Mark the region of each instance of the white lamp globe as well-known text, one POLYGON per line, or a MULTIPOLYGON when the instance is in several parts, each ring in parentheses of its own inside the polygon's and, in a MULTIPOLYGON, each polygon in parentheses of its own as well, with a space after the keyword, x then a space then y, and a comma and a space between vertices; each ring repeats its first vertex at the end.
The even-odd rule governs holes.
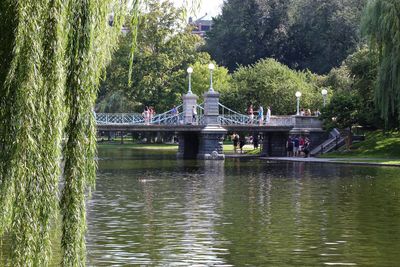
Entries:
POLYGON ((215 67, 213 63, 210 63, 208 66, 209 70, 211 70, 211 71, 215 69, 215 67))
POLYGON ((299 98, 301 97, 302 93, 298 91, 295 93, 295 95, 298 99, 299 98))
POLYGON ((323 96, 326 96, 328 93, 329 92, 325 89, 324 88, 321 92, 323 96))
POLYGON ((191 74, 192 72, 193 74, 193 69, 194 68, 190 67, 187 69, 187 73, 191 74))

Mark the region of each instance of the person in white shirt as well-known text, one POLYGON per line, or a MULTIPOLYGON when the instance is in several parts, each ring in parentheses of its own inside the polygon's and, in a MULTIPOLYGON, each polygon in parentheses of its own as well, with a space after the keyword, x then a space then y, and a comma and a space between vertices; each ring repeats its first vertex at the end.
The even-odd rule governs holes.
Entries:
POLYGON ((271 110, 269 105, 267 108, 266 116, 266 120, 265 118, 266 123, 269 123, 271 118, 271 110))
POLYGON ((192 109, 192 123, 195 124, 197 123, 197 110, 196 106, 193 106, 192 109))

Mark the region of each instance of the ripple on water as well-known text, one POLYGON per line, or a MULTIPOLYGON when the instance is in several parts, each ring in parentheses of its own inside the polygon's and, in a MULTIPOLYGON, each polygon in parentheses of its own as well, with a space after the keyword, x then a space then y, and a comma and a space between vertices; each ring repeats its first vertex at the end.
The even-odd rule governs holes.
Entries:
POLYGON ((252 161, 228 160, 222 164, 198 162, 187 162, 147 158, 145 162, 125 156, 111 162, 100 160, 100 172, 93 198, 88 202, 88 215, 89 229, 87 237, 89 254, 88 261, 91 266, 255 266, 395 266, 400 260, 400 218, 392 216, 400 212, 399 197, 393 198, 387 196, 400 196, 399 173, 390 169, 384 169, 313 164, 269 164, 259 160, 252 161), (390 212, 381 212, 383 207, 390 212), (125 166, 121 171, 119 163, 125 166))

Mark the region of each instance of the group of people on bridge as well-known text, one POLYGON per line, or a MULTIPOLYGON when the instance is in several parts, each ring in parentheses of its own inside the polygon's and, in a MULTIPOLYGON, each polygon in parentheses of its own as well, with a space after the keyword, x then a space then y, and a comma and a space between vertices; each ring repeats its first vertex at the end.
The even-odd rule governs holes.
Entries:
POLYGON ((146 106, 144 110, 142 116, 143 114, 145 124, 148 125, 152 122, 153 118, 154 117, 156 113, 154 107, 150 106, 151 107, 146 106))
MULTIPOLYGON (((264 123, 264 110, 262 106, 259 106, 258 110, 256 111, 255 112, 252 104, 248 107, 247 111, 250 121, 251 125, 252 124, 256 122, 257 124, 257 121, 259 125, 263 125, 264 123)), ((269 123, 271 118, 271 110, 269 105, 267 108, 267 110, 265 116, 265 123, 269 123)))

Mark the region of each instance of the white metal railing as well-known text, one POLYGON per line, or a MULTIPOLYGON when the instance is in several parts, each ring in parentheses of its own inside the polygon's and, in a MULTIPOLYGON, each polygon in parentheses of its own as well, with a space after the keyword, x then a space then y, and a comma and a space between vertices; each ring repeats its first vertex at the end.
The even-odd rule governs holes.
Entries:
POLYGON ((340 145, 344 142, 344 138, 341 135, 339 131, 335 128, 330 133, 330 138, 323 143, 312 150, 310 154, 314 156, 316 155, 330 152, 340 145))
POLYGON ((294 126, 294 120, 292 116, 271 116, 268 121, 264 115, 262 119, 257 116, 253 116, 241 114, 227 107, 220 103, 219 105, 220 109, 220 114, 219 118, 221 125, 248 125, 271 126, 294 126))
POLYGON ((222 126, 223 125, 247 125, 252 124, 256 125, 257 124, 257 120, 253 118, 252 120, 251 117, 247 115, 241 114, 227 107, 220 103, 219 104, 219 115, 220 113, 219 120, 222 126))
POLYGON ((176 107, 176 112, 172 109, 166 112, 152 116, 151 115, 145 116, 144 114, 136 113, 95 113, 96 120, 97 125, 113 125, 117 124, 132 125, 169 125, 178 124, 182 120, 183 116, 179 111, 182 105, 176 107))
POLYGON ((95 115, 97 124, 99 125, 122 124, 144 124, 145 120, 143 115, 138 113, 96 113, 95 115))
MULTIPOLYGON (((265 115, 262 120, 256 116, 252 117, 248 115, 241 114, 219 103, 219 121, 222 126, 247 125, 259 126, 292 127, 314 127, 320 125, 320 122, 311 122, 316 119, 310 117, 306 118, 298 118, 298 116, 271 116, 267 122, 265 115)), ((144 114, 136 113, 117 113, 113 114, 107 113, 95 113, 97 125, 114 125, 118 124, 131 125, 171 125, 184 123, 184 113, 181 105, 176 107, 176 112, 172 109, 166 112, 152 116, 144 116, 144 114)), ((204 103, 202 103, 197 105, 197 119, 195 124, 199 125, 203 125, 206 123, 204 113, 204 103)))

